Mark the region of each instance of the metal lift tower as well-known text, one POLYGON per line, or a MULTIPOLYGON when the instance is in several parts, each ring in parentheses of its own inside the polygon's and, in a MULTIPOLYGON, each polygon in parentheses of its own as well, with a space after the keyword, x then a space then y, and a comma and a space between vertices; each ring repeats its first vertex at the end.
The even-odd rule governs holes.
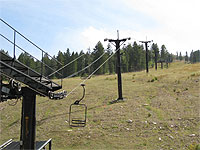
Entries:
MULTIPOLYGON (((10 140, 0 146, 0 149, 16 149, 14 150, 21 149, 23 150, 28 149, 45 149, 46 144, 49 144, 49 149, 51 149, 51 139, 44 141, 35 141, 36 133, 36 95, 45 96, 49 96, 49 93, 56 91, 62 88, 62 84, 60 85, 52 81, 46 77, 41 73, 35 71, 29 67, 20 62, 16 59, 15 54, 16 47, 19 49, 24 50, 18 46, 15 42, 15 38, 16 34, 17 34, 26 40, 31 44, 41 51, 43 56, 45 52, 16 30, 3 20, 0 17, 0 21, 4 24, 10 29, 14 31, 14 38, 13 42, 6 37, 0 33, 1 37, 11 43, 14 47, 13 53, 14 55, 13 57, 10 56, 3 51, 0 51, 0 76, 4 76, 10 79, 10 84, 4 84, 1 77, 1 88, 0 103, 9 99, 15 99, 23 97, 22 104, 21 122, 21 126, 20 141, 14 141, 10 140), (21 88, 18 83, 22 83, 26 86, 21 88)), ((42 61, 42 70, 44 64, 42 61)))

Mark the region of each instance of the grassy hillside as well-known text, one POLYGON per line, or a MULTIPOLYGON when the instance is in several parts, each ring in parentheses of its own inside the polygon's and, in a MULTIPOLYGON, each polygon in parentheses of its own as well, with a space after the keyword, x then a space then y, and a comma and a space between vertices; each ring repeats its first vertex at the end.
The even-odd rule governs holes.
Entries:
MULTIPOLYGON (((127 73, 122 75, 123 81, 123 95, 126 100, 123 102, 112 104, 108 103, 117 98, 117 84, 116 75, 111 75, 97 76, 92 78, 86 82, 86 96, 83 101, 88 107, 88 113, 87 126, 84 128, 70 128, 68 124, 68 114, 70 104, 80 97, 82 93, 81 86, 68 97, 59 101, 53 101, 43 97, 37 97, 37 123, 36 140, 46 140, 52 137, 53 145, 53 149, 140 149, 144 150, 167 149, 194 149, 195 146, 200 143, 200 64, 185 64, 181 61, 170 64, 169 69, 158 69, 158 72, 151 68, 148 76, 145 71, 139 72, 127 73)), ((9 106, 8 102, 0 103, 1 120, 0 125, 0 144, 11 138, 19 141, 20 130, 21 100, 14 106, 9 106)), ((68 91, 72 90, 76 85, 82 81, 79 77, 64 80, 64 88, 68 91)))

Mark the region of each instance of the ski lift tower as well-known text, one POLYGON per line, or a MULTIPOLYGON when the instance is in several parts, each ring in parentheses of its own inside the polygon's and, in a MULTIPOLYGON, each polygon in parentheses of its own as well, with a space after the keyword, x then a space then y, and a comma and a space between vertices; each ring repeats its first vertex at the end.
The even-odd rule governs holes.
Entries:
POLYGON ((103 40, 106 41, 110 42, 116 47, 117 57, 117 66, 116 70, 118 78, 118 97, 117 101, 119 100, 123 100, 122 91, 122 87, 121 72, 121 64, 120 51, 120 47, 126 40, 130 40, 132 38, 128 37, 130 38, 119 39, 119 32, 117 29, 117 38, 116 40, 112 39, 107 39, 107 38, 103 40), (123 42, 122 43, 122 44, 119 43, 123 42), (114 43, 116 44, 113 44, 114 43))
MULTIPOLYGON (((0 51, 0 76, 8 77, 10 80, 9 84, 3 83, 1 77, 0 86, 0 103, 9 99, 17 99, 23 97, 22 103, 21 122, 21 126, 20 141, 14 141, 10 140, 6 142, 2 145, 0 147, 1 150, 4 149, 22 150, 29 149, 46 149, 45 147, 48 143, 51 150, 51 139, 44 141, 35 141, 36 133, 36 95, 45 96, 49 97, 49 94, 62 88, 62 80, 60 85, 52 81, 48 78, 43 75, 42 71, 39 73, 27 66, 22 63, 16 59, 15 54, 16 47, 21 50, 28 54, 26 51, 25 51, 15 43, 15 38, 16 34, 17 34, 26 40, 31 44, 41 51, 43 57, 44 51, 12 27, 10 25, 0 18, 0 21, 4 24, 10 29, 14 32, 14 40, 13 42, 6 37, 0 33, 1 37, 6 40, 14 46, 13 52, 14 56, 12 57, 3 51, 0 51), (22 82, 25 86, 23 87, 19 86, 22 82)), ((41 69, 43 68, 44 62, 42 61, 41 69)))

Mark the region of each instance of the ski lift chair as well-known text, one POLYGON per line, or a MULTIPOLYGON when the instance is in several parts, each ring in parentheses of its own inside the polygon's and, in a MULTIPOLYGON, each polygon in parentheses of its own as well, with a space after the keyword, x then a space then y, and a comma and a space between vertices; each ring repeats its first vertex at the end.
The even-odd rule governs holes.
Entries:
POLYGON ((77 100, 72 104, 70 105, 69 116, 69 126, 74 127, 85 127, 86 125, 87 110, 87 106, 84 104, 80 104, 80 101, 83 100, 84 96, 85 98, 85 84, 81 84, 81 85, 83 88, 83 97, 82 95, 81 99, 77 100))

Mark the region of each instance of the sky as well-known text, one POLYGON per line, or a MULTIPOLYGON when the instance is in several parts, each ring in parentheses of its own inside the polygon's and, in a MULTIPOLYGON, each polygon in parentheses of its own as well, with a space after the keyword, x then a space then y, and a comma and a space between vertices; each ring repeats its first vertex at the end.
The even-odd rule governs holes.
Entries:
MULTIPOLYGON (((159 48, 163 43, 169 52, 174 54, 178 51, 185 55, 186 51, 190 54, 191 50, 196 50, 200 49, 199 41, 200 29, 200 21, 199 17, 200 13, 200 0, 0 0, 0 18, 5 21, 40 47, 51 55, 57 55, 59 51, 65 52, 69 48, 71 52, 73 51, 80 52, 82 49, 85 53, 90 47, 91 51, 100 40, 106 49, 108 42, 104 42, 105 38, 117 39, 117 30, 119 30, 119 38, 124 38, 131 37, 131 40, 126 42, 126 44, 136 42, 138 43, 142 40, 153 40, 153 42, 158 44, 159 48)), ((40 58, 41 52, 29 44, 22 38, 18 35, 16 35, 16 44, 35 56, 40 58)), ((13 41, 13 31, 0 22, 0 33, 4 35, 13 41)), ((12 52, 13 46, 0 37, 1 49, 5 49, 12 52)), ((19 48, 16 53, 20 53, 19 48)))

